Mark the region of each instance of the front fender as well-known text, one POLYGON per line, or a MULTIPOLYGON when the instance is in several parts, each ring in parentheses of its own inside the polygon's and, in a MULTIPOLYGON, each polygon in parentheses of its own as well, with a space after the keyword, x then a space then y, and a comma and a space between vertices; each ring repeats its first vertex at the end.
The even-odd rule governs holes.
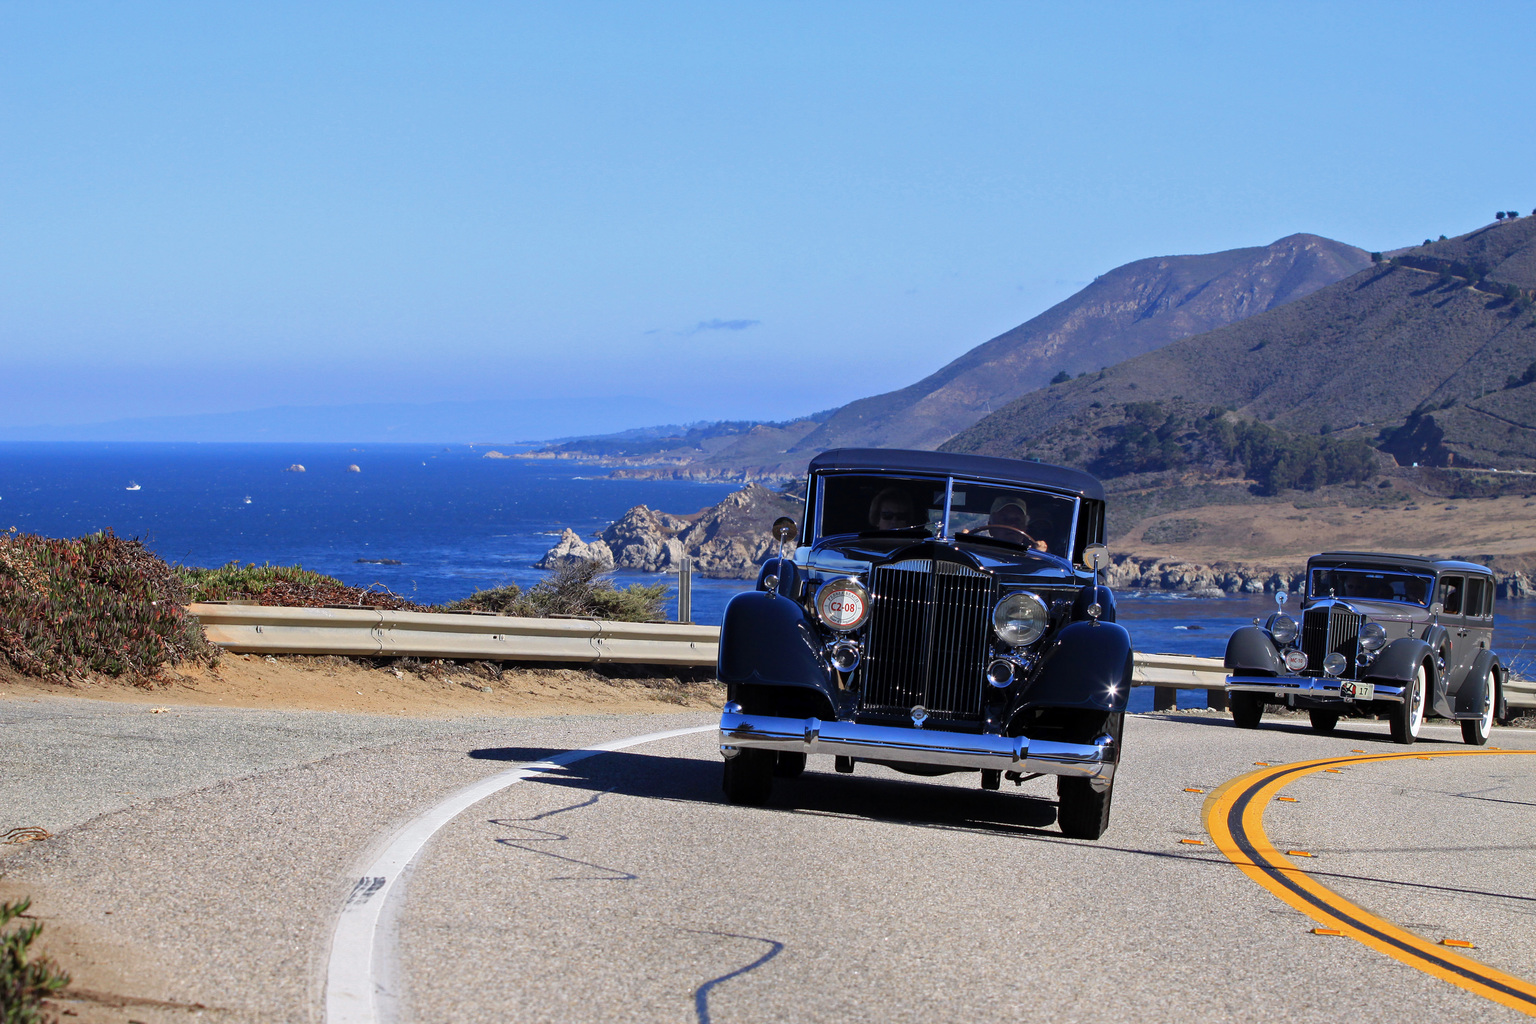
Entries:
POLYGON ((1224 659, 1225 667, 1234 674, 1245 675, 1279 675, 1283 670, 1283 665, 1274 643, 1267 632, 1257 626, 1247 626, 1237 629, 1229 639, 1224 659))
POLYGON ((731 688, 744 684, 808 687, 831 695, 830 669, 821 655, 821 641, 808 623, 803 609, 788 597, 759 591, 739 594, 728 603, 720 631, 717 667, 717 677, 731 688))
MULTIPOLYGON (((1420 638, 1404 637, 1396 640, 1387 645, 1379 657, 1363 670, 1363 679, 1389 680, 1398 685, 1406 684, 1412 680, 1421 663, 1427 660, 1433 665, 1434 661, 1432 648, 1420 638)), ((1433 683, 1432 677, 1428 682, 1433 683)))
POLYGON ((1124 627, 1114 623, 1084 621, 1070 624, 1061 629, 1056 645, 1044 658, 1037 672, 1021 691, 1016 713, 1032 707, 1068 707, 1117 712, 1125 710, 1132 682, 1133 654, 1130 636, 1124 627))
POLYGON ((761 565, 755 589, 762 591, 767 590, 766 579, 770 574, 778 578, 777 591, 792 598, 797 599, 801 596, 802 582, 800 567, 790 560, 771 557, 761 565))
POLYGON ((1481 714, 1490 688, 1496 686, 1496 676, 1499 666, 1497 655, 1485 648, 1479 652, 1461 686, 1451 699, 1453 711, 1457 714, 1481 714))

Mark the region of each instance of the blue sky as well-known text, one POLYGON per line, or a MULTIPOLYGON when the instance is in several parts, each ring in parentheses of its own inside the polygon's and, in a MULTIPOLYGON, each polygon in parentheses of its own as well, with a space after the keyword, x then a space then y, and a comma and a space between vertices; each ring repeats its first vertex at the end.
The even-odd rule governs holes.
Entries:
POLYGON ((551 433, 574 433, 594 404, 650 397, 685 418, 790 417, 910 383, 1130 259, 1260 244, 1304 230, 1378 250, 1472 229, 1503 209, 1536 210, 1536 141, 1524 112, 1536 90, 1536 21, 1528 4, 1428 4, 578 3, 550 4, 23 4, 0 5, 0 362, 13 385, 0 407, 0 428, 305 404, 570 399, 570 414, 551 433))

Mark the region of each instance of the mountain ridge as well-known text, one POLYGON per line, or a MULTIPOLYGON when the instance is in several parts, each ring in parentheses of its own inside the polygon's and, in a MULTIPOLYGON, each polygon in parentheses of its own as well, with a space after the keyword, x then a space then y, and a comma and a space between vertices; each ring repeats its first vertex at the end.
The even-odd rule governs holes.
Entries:
MULTIPOLYGON (((1147 403, 1161 403, 1172 441, 1173 419, 1226 408, 1241 418, 1296 433, 1358 439, 1389 447, 1398 430, 1416 431, 1429 464, 1536 468, 1536 331, 1529 290, 1536 289, 1536 217, 1510 221, 1409 251, 1283 306, 1133 358, 1094 375, 1030 393, 950 439, 942 450, 1033 457, 1082 466, 1096 461, 1136 415, 1147 420, 1147 403)), ((1404 438, 1397 457, 1414 462, 1412 438, 1404 438)))

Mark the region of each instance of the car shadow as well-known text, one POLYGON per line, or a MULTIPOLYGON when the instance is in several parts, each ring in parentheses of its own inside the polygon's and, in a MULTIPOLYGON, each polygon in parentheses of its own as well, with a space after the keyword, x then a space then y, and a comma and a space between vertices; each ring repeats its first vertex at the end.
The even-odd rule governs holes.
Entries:
MULTIPOLYGON (((808 768, 799 778, 775 778, 772 798, 761 811, 825 815, 932 828, 982 831, 999 834, 1044 834, 1061 840, 1059 832, 1045 832, 1056 823, 1056 803, 1037 794, 1013 792, 980 790, 975 773, 954 778, 969 778, 974 788, 866 774, 842 775, 808 768)), ((618 751, 597 755, 538 775, 539 782, 579 790, 610 792, 647 799, 726 804, 721 787, 721 761, 618 751)), ((509 747, 470 750, 470 758, 527 763, 561 752, 549 748, 509 747)), ((877 769, 860 765, 858 772, 871 773, 877 769)))

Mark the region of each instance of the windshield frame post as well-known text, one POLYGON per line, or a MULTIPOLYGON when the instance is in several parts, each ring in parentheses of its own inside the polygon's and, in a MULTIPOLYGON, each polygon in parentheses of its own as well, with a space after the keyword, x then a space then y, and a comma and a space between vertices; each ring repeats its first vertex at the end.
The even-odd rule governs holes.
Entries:
POLYGON ((952 503, 954 476, 946 476, 946 486, 944 508, 937 539, 946 542, 949 538, 949 531, 952 503))

